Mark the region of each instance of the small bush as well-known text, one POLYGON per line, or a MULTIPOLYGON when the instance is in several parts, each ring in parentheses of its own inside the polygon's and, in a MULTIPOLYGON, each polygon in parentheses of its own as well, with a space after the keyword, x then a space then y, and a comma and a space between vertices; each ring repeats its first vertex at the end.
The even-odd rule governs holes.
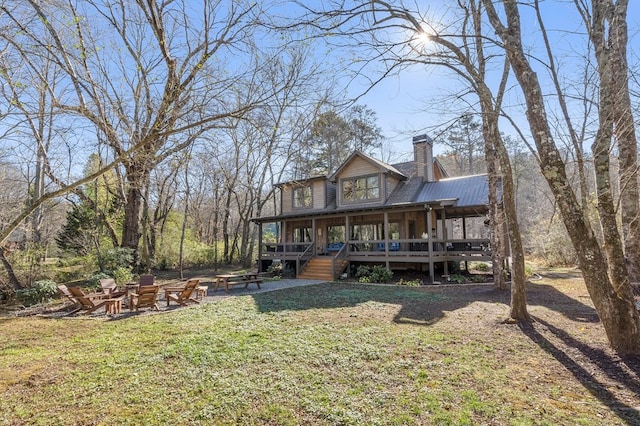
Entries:
POLYGON ((412 280, 408 280, 400 279, 397 283, 398 285, 402 285, 410 287, 418 287, 422 285, 422 281, 418 279, 412 280))
POLYGON ((369 273, 370 273, 370 269, 368 266, 364 265, 359 265, 356 271, 355 277, 358 278, 364 277, 368 277, 369 273))
POLYGON ((100 254, 98 261, 101 271, 108 274, 121 267, 130 267, 134 259, 134 252, 132 249, 119 247, 105 250, 104 252, 100 254))
POLYGON ((87 281, 88 286, 91 288, 96 289, 100 287, 99 282, 102 279, 107 279, 112 278, 111 276, 107 274, 102 272, 98 272, 90 277, 87 281))
POLYGON ((525 276, 528 277, 532 277, 535 273, 534 267, 530 264, 529 263, 525 263, 525 276))
POLYGON ((22 289, 17 291, 18 298, 26 305, 30 305, 50 301, 53 296, 57 293, 57 287, 55 282, 50 280, 35 281, 31 288, 22 289))
POLYGON ((475 269, 482 272, 486 272, 489 271, 490 268, 488 264, 483 262, 480 262, 475 265, 475 269))
POLYGON ((448 277, 448 282, 451 282, 459 284, 468 282, 467 281, 467 279, 465 276, 458 274, 453 274, 448 277))
POLYGON ((275 277, 279 278, 282 277, 283 273, 283 265, 280 261, 280 263, 273 263, 267 268, 267 272, 271 274, 275 279, 275 277))
POLYGON ((120 285, 128 283, 132 281, 133 281, 133 277, 132 272, 130 268, 120 267, 113 271, 113 276, 117 284, 120 285))
POLYGON ((386 283, 390 282, 393 276, 393 272, 387 269, 381 265, 374 265, 373 267, 369 267, 365 265, 360 265, 357 269, 356 273, 356 277, 360 283, 364 283, 368 282, 373 283, 386 283))

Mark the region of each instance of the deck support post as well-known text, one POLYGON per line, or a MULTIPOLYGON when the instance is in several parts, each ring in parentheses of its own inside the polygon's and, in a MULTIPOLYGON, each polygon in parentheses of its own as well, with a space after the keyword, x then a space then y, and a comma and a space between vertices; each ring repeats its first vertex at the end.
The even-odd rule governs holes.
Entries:
POLYGON ((430 282, 432 285, 435 281, 434 266, 433 258, 432 223, 432 210, 431 206, 426 206, 425 208, 427 219, 428 250, 429 264, 429 272, 430 282))

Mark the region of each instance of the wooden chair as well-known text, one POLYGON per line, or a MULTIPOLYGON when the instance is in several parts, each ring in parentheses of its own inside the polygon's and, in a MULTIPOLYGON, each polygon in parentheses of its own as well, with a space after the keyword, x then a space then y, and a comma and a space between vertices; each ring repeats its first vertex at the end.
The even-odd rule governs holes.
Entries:
POLYGON ((68 289, 71 294, 78 302, 85 311, 84 314, 89 314, 105 306, 109 301, 114 299, 106 299, 102 297, 105 296, 101 293, 96 293, 88 294, 83 291, 80 287, 70 287, 68 289))
POLYGON ((103 292, 106 297, 111 298, 115 298, 123 296, 126 296, 128 292, 126 288, 117 287, 116 283, 114 279, 100 279, 99 282, 103 292))
POLYGON ((140 281, 139 286, 141 287, 145 286, 154 285, 154 276, 152 275, 141 275, 140 277, 140 281))
POLYGON ((75 305, 80 303, 73 297, 73 296, 70 292, 67 286, 63 284, 58 284, 60 285, 57 285, 58 292, 61 297, 66 299, 70 301, 75 305))
POLYGON ((159 285, 146 285, 144 286, 140 286, 137 293, 129 293, 129 309, 133 311, 134 307, 137 312, 141 308, 149 308, 159 311, 159 307, 157 303, 157 299, 159 291, 159 285))
POLYGON ((172 300, 183 306, 187 306, 187 302, 200 303, 192 296, 196 289, 199 285, 200 279, 191 279, 182 287, 165 287, 165 296, 168 307, 171 300, 172 300))

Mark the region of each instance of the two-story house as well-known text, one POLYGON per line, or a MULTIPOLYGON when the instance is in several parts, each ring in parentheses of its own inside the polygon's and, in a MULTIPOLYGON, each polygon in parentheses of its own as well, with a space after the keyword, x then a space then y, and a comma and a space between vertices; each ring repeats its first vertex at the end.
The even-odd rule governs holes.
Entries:
POLYGON ((449 178, 438 160, 433 158, 433 142, 427 135, 413 137, 414 161, 392 165, 387 164, 356 150, 331 176, 322 176, 278 184, 280 199, 280 213, 276 216, 255 218, 260 230, 258 268, 263 272, 274 262, 281 262, 299 277, 334 280, 351 266, 380 264, 390 269, 411 269, 426 272, 433 283, 436 269, 447 275, 449 262, 491 261, 488 220, 488 180, 486 175, 449 178), (271 231, 271 241, 265 241, 263 237, 267 229, 271 231))

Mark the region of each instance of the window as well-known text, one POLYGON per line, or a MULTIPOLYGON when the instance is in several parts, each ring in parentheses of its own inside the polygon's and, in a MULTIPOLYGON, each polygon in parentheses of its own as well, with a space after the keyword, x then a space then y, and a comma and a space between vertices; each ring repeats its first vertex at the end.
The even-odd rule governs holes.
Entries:
POLYGON ((297 243, 301 243, 310 242, 312 241, 312 228, 306 227, 302 227, 298 228, 294 228, 293 233, 293 242, 297 243))
POLYGON ((311 207, 312 203, 312 191, 311 186, 307 186, 303 187, 295 188, 293 192, 293 208, 304 208, 311 207))
POLYGON ((380 198, 380 179, 379 175, 373 175, 375 176, 360 177, 342 180, 342 187, 343 201, 347 202, 366 201, 380 198))
POLYGON ((336 226, 329 226, 328 229, 328 243, 346 242, 345 241, 345 226, 343 225, 340 225, 336 226))

